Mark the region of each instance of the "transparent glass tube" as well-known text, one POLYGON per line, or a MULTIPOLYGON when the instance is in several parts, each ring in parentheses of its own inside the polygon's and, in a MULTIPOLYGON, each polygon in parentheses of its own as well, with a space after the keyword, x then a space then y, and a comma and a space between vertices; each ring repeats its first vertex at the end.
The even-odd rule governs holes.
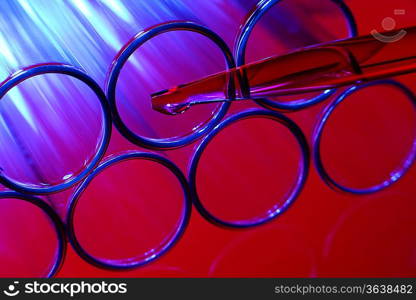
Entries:
POLYGON ((318 91, 410 73, 416 71, 416 56, 412 46, 416 39, 416 27, 405 28, 406 35, 401 39, 393 43, 378 40, 372 35, 338 41, 298 50, 290 54, 266 59, 224 72, 210 76, 194 82, 182 85, 156 93, 152 95, 152 105, 155 110, 167 114, 177 114, 183 112, 193 105, 206 103, 254 98, 300 94, 318 91), (241 93, 234 99, 225 99, 221 97, 224 93, 230 80, 235 80, 241 93))

